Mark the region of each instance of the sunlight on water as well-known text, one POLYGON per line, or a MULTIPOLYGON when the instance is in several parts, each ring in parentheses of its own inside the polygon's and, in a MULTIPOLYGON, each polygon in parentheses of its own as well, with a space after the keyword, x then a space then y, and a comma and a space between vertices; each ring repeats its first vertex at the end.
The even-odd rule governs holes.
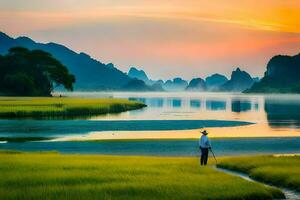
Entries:
POLYGON ((213 141, 218 155, 227 155, 253 153, 290 153, 300 152, 299 138, 300 134, 300 95, 274 95, 268 96, 221 93, 106 93, 90 92, 88 93, 72 93, 71 96, 88 97, 125 98, 145 102, 148 106, 142 109, 116 114, 96 116, 89 119, 65 120, 0 120, 0 136, 5 143, 0 143, 0 149, 22 150, 27 151, 52 150, 69 153, 93 153, 163 155, 197 155, 198 151, 196 138, 200 135, 199 131, 203 128, 207 129, 211 138, 222 138, 213 141), (153 141, 133 141, 95 142, 87 142, 91 140, 105 140, 107 139, 160 139, 153 141), (41 138, 52 139, 52 141, 34 142, 13 142, 11 137, 16 138, 14 141, 34 140, 34 138, 41 138), (181 140, 167 140, 169 139, 183 139, 181 140))
MULTIPOLYGON (((246 121, 258 123, 267 124, 273 128, 292 128, 299 129, 300 125, 300 95, 271 95, 267 96, 257 95, 231 94, 227 93, 111 93, 105 95, 118 98, 124 98, 143 102, 149 106, 141 110, 137 110, 123 113, 118 115, 113 115, 101 116, 92 118, 93 120, 114 119, 156 119, 154 120, 179 119, 183 120, 190 119, 201 119, 205 120, 209 119, 246 121)), ((94 98, 105 94, 102 93, 93 93, 94 98)))
MULTIPOLYGON (((291 137, 300 136, 300 95, 253 95, 222 93, 170 93, 161 92, 155 93, 119 93, 72 93, 76 96, 97 97, 106 97, 123 98, 140 101, 147 104, 147 108, 139 110, 131 111, 115 115, 109 115, 93 117, 89 120, 185 120, 222 120, 243 121, 255 123, 255 125, 223 128, 208 128, 212 137, 291 137)), ((136 138, 140 139, 147 138, 195 138, 199 137, 199 129, 193 130, 180 130, 176 131, 172 130, 168 131, 112 131, 101 132, 93 131, 86 135, 82 136, 68 137, 67 140, 82 140, 105 139, 121 139, 136 138)))

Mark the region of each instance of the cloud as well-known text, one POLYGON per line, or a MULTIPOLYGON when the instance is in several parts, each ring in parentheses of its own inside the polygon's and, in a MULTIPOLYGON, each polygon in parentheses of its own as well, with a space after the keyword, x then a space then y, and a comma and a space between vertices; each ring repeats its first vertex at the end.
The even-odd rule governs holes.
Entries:
POLYGON ((229 74, 234 65, 240 65, 252 73, 262 75, 267 61, 273 54, 294 54, 299 52, 300 36, 300 3, 292 0, 270 0, 260 1, 220 0, 216 1, 192 0, 181 1, 177 0, 170 1, 164 0, 121 0, 91 0, 87 1, 77 0, 29 0, 23 1, 11 0, 9 1, 0 1, 0 25, 3 31, 15 36, 22 35, 27 35, 44 42, 52 41, 62 43, 78 51, 84 51, 105 62, 115 62, 122 70, 127 70, 130 65, 140 66, 150 73, 154 77, 169 77, 177 75, 182 75, 186 77, 192 77, 196 74, 203 75, 217 71, 229 74))
POLYGON ((160 76, 166 77, 182 73, 187 77, 194 76, 194 73, 201 74, 205 74, 212 73, 216 68, 222 72, 230 73, 232 68, 237 65, 244 66, 253 73, 261 75, 264 71, 266 62, 273 54, 288 53, 295 53, 299 50, 300 38, 299 34, 247 29, 242 28, 238 25, 234 24, 227 24, 203 21, 189 21, 173 19, 162 19, 143 17, 122 17, 106 18, 98 21, 83 23, 72 26, 44 31, 33 32, 31 35, 40 40, 55 41, 65 44, 79 51, 85 51, 97 58, 105 62, 115 62, 121 69, 126 70, 132 65, 143 67, 151 74, 155 77, 162 67, 166 73, 160 76))
MULTIPOLYGON (((7 21, 8 25, 10 21, 14 24, 23 19, 37 21, 36 23, 28 24, 28 30, 34 30, 45 29, 37 22, 46 21, 49 26, 67 26, 71 24, 81 23, 84 21, 96 21, 104 18, 117 16, 138 17, 143 17, 161 19, 167 19, 203 21, 218 23, 235 24, 245 28, 272 31, 300 33, 300 22, 299 18, 300 8, 300 3, 292 0, 287 0, 283 1, 279 0, 251 1, 221 0, 209 2, 202 0, 193 0, 183 1, 175 0, 171 3, 165 0, 139 1, 135 0, 111 1, 104 0, 100 1, 96 0, 85 1, 77 0, 29 0, 25 1, 13 0, 8 1, 0 1, 1 14, 7 21)), ((19 27, 22 31, 24 28, 19 27)))

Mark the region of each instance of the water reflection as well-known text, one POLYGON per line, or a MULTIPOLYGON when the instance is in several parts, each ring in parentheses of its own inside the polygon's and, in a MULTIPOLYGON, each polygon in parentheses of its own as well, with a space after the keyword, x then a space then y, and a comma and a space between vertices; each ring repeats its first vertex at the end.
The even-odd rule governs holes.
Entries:
POLYGON ((181 99, 172 99, 172 107, 175 108, 180 108, 182 105, 181 99))
POLYGON ((271 127, 282 127, 299 128, 300 126, 300 101, 296 99, 291 100, 283 99, 276 99, 266 98, 265 101, 265 106, 264 104, 266 115, 267 113, 267 118, 268 122, 271 127))
POLYGON ((212 100, 207 100, 206 103, 206 109, 209 110, 215 111, 220 110, 226 110, 226 101, 212 100))
POLYGON ((191 99, 190 102, 190 107, 193 108, 200 108, 201 106, 201 101, 196 99, 191 99))
POLYGON ((246 112, 251 110, 251 101, 247 100, 233 99, 235 100, 232 100, 231 104, 231 108, 232 112, 246 112))
MULTIPOLYGON (((172 108, 176 112, 176 116, 184 116, 177 113, 185 113, 186 118, 198 118, 202 119, 209 118, 214 119, 243 120, 247 120, 258 123, 268 124, 272 129, 283 128, 291 128, 300 129, 300 95, 294 95, 290 96, 286 95, 259 96, 251 95, 227 95, 222 96, 220 95, 213 95, 209 96, 203 95, 196 96, 182 95, 178 97, 174 97, 166 96, 168 97, 142 98, 134 98, 147 104, 149 111, 153 108, 159 107, 163 113, 163 110, 168 110, 169 116, 174 115, 172 108)), ((148 117, 152 114, 148 113, 148 117)))
POLYGON ((174 108, 192 108, 197 109, 201 108, 201 102, 203 101, 205 106, 203 108, 204 110, 209 111, 226 111, 226 109, 231 107, 231 111, 234 112, 247 112, 252 110, 252 108, 258 111, 259 106, 257 102, 252 102, 251 99, 233 99, 228 101, 227 99, 217 99, 219 100, 208 99, 207 100, 192 98, 193 99, 183 98, 144 98, 130 97, 127 99, 131 100, 138 101, 145 103, 150 108, 167 108, 165 107, 174 108))
POLYGON ((151 104, 151 106, 155 107, 160 108, 164 106, 164 102, 162 98, 153 98, 151 104))
POLYGON ((254 108, 257 112, 259 109, 259 104, 257 103, 254 104, 254 108))
POLYGON ((204 102, 204 106, 203 109, 207 111, 226 111, 227 108, 231 109, 232 112, 247 112, 252 110, 253 109, 258 111, 259 110, 259 106, 257 102, 254 102, 250 99, 216 99, 218 100, 211 99, 181 98, 144 98, 130 97, 127 99, 132 100, 139 101, 145 103, 150 108, 168 108, 166 107, 173 108, 194 108, 198 109, 201 108, 201 103, 204 102))

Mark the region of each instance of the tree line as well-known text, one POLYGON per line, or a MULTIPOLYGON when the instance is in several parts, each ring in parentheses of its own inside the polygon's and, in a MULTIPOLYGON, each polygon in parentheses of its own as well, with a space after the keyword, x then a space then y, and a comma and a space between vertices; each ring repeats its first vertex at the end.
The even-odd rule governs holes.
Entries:
POLYGON ((73 89, 73 85, 75 82, 75 76, 69 73, 67 67, 62 64, 49 53, 41 50, 30 50, 26 48, 20 47, 15 47, 10 49, 6 55, 0 55, 0 93, 3 95, 28 96, 51 96, 51 92, 57 87, 62 86, 66 89, 72 91, 73 89))

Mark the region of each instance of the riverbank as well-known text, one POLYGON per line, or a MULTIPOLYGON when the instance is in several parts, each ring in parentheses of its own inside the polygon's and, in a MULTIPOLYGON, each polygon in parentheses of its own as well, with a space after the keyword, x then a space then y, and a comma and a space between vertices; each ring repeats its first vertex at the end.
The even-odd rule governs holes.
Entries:
POLYGON ((273 184, 281 187, 285 187, 291 189, 296 190, 300 193, 300 155, 289 156, 285 155, 279 156, 257 156, 245 157, 227 158, 222 160, 218 165, 219 167, 236 171, 242 172, 248 174, 252 178, 264 182, 273 184))
POLYGON ((87 117, 104 114, 113 113, 118 113, 131 110, 139 109, 145 107, 146 105, 142 103, 135 101, 131 101, 123 99, 116 99, 108 98, 104 99, 94 98, 84 98, 52 97, 0 97, 0 118, 3 119, 28 118, 62 118, 87 117))
POLYGON ((0 195, 1 199, 86 199, 195 199, 221 199, 225 200, 234 199, 257 199, 255 200, 282 198, 283 194, 280 190, 270 187, 266 187, 261 184, 246 181, 240 178, 228 175, 217 171, 209 166, 205 167, 200 167, 198 158, 191 158, 124 156, 82 155, 63 155, 55 153, 30 153, 8 152, 0 152, 0 195))

